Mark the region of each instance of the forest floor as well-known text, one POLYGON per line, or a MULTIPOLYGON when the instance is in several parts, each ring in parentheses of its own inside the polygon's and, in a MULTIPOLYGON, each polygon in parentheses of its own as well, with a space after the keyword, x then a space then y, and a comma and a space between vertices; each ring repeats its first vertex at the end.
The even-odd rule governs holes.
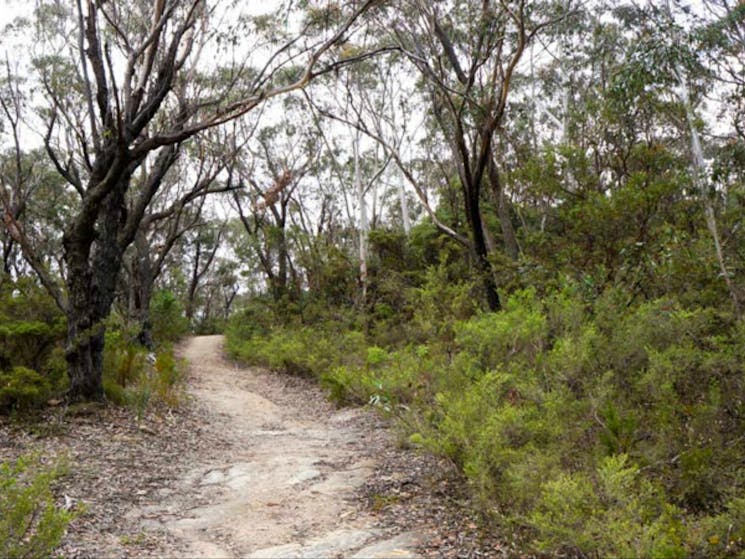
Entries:
POLYGON ((0 459, 8 459, 34 448, 47 459, 66 456, 70 471, 57 488, 60 502, 72 507, 82 503, 85 511, 71 526, 59 552, 66 557, 500 557, 511 555, 511 547, 486 530, 469 511, 462 481, 448 463, 400 447, 390 426, 374 411, 362 408, 334 409, 319 388, 309 380, 238 366, 224 359, 221 336, 192 337, 180 351, 190 362, 185 405, 177 411, 136 418, 130 411, 109 407, 56 408, 37 422, 0 422, 0 459))

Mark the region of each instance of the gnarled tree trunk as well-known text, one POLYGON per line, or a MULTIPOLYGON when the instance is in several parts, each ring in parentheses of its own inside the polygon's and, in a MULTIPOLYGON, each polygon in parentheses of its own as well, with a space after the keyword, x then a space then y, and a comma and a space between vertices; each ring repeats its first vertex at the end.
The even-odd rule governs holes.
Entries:
POLYGON ((66 311, 68 327, 66 350, 65 354, 70 378, 70 388, 68 396, 71 401, 93 401, 103 399, 103 356, 105 333, 105 320, 109 313, 116 294, 116 284, 123 256, 119 235, 122 220, 126 219, 125 194, 131 175, 130 170, 124 170, 115 186, 103 200, 103 209, 96 220, 83 211, 63 236, 64 258, 68 268, 67 283, 69 297, 66 311))

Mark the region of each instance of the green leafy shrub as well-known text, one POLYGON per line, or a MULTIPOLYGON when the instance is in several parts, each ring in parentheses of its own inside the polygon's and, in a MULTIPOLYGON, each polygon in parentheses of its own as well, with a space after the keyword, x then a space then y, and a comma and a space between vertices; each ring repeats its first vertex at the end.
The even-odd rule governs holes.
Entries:
POLYGON ((694 555, 723 557, 728 556, 741 556, 745 547, 745 497, 737 497, 725 504, 721 513, 702 518, 699 522, 690 528, 688 540, 694 555))
POLYGON ((572 554, 593 555, 604 557, 645 557, 676 558, 689 556, 684 544, 685 531, 682 521, 682 510, 666 502, 660 488, 640 475, 639 467, 628 464, 628 457, 622 454, 603 458, 592 475, 580 473, 560 475, 542 484, 541 498, 528 519, 537 531, 536 545, 542 550, 564 549, 572 554))
POLYGON ((64 318, 50 297, 29 278, 22 278, 14 282, 4 283, 0 292, 0 414, 18 410, 26 412, 43 405, 50 397, 62 394, 67 386, 66 364, 62 347, 66 329, 64 318))
POLYGON ((64 463, 58 463, 52 467, 42 465, 38 456, 28 455, 21 457, 14 462, 0 462, 0 556, 12 559, 51 557, 64 534, 66 527, 76 515, 76 511, 66 511, 56 506, 51 489, 53 482, 65 473, 64 463))
POLYGON ((740 324, 710 309, 685 310, 668 299, 628 307, 626 298, 609 293, 600 298, 590 314, 566 301, 543 306, 524 301, 492 316, 475 318, 456 326, 456 353, 448 370, 437 373, 460 379, 450 386, 442 382, 428 422, 419 425, 416 442, 451 457, 460 465, 486 509, 501 511, 503 519, 523 525, 528 518, 539 550, 593 555, 675 557, 723 551, 707 541, 728 542, 727 554, 743 548, 740 538, 725 535, 721 514, 735 526, 738 519, 736 501, 742 493, 741 456, 745 451, 741 413, 745 391, 740 324))
POLYGON ((174 356, 173 347, 164 344, 150 357, 146 349, 134 342, 120 331, 108 332, 104 355, 103 387, 107 399, 114 404, 131 406, 141 416, 148 407, 161 404, 170 407, 176 407, 181 402, 186 368, 185 363, 174 356))
POLYGON ((176 407, 182 399, 182 389, 186 374, 187 366, 185 361, 177 359, 174 354, 172 348, 168 347, 159 350, 156 354, 155 361, 152 366, 154 371, 153 378, 154 390, 158 400, 171 407, 176 407))
POLYGON ((0 369, 7 369, 13 366, 22 366, 44 373, 50 354, 63 342, 66 330, 64 316, 44 290, 27 277, 12 283, 3 284, 0 294, 0 369))
POLYGON ((184 310, 178 298, 171 292, 167 290, 161 290, 154 293, 152 299, 150 306, 150 316, 152 324, 152 328, 153 338, 159 343, 175 342, 185 335, 189 332, 189 323, 187 318, 185 317, 184 310))
POLYGON ((450 458, 462 469, 482 510, 506 526, 519 527, 523 549, 545 553, 593 556, 735 556, 744 551, 742 458, 745 445, 745 324, 713 308, 687 309, 671 297, 631 304, 628 292, 615 287, 596 296, 570 282, 540 298, 532 288, 513 293, 499 313, 477 313, 457 302, 467 298, 467 283, 435 286, 445 272, 430 270, 432 281, 411 292, 420 306, 401 329, 414 334, 393 343, 378 335, 375 325, 368 333, 342 330, 350 323, 275 327, 230 342, 237 357, 278 369, 304 370, 317 376, 338 403, 371 403, 400 419, 411 443, 450 458))
POLYGON ((232 355, 249 364, 260 365, 292 374, 304 376, 320 376, 339 364, 360 364, 364 362, 365 346, 364 335, 358 332, 340 332, 331 327, 326 331, 299 325, 276 326, 265 336, 255 335, 246 340, 240 340, 234 330, 229 330, 227 347, 232 355))
POLYGON ((7 412, 13 410, 20 410, 24 411, 42 404, 48 400, 52 393, 52 385, 47 377, 33 370, 17 365, 8 371, 0 371, 0 412, 7 412))
POLYGON ((499 313, 484 313, 468 320, 455 323, 455 343, 460 355, 466 357, 473 371, 486 371, 508 361, 519 359, 531 364, 547 345, 547 321, 544 311, 533 290, 527 290, 516 293, 507 300, 504 311, 499 313))
POLYGON ((455 321, 468 319, 475 314, 478 309, 477 300, 474 296, 476 282, 469 278, 454 277, 454 271, 443 265, 428 268, 423 285, 414 290, 412 305, 415 309, 412 321, 411 337, 407 341, 414 343, 426 343, 436 340, 446 343, 451 343, 455 335, 452 326, 455 321))
POLYGON ((121 331, 107 331, 106 338, 103 367, 104 371, 104 380, 113 382, 123 388, 135 383, 143 375, 147 356, 147 350, 138 344, 132 342, 129 336, 121 331))

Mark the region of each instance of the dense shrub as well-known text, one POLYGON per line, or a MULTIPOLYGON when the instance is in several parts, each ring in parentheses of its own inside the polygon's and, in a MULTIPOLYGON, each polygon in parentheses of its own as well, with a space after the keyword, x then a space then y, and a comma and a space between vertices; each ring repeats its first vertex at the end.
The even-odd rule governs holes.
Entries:
POLYGON ((29 280, 22 279, 12 283, 6 283, 0 291, 0 414, 15 411, 27 411, 44 404, 50 397, 62 394, 67 387, 66 365, 62 348, 65 332, 64 317, 44 291, 29 280))
POLYGON ((183 306, 173 293, 167 290, 162 290, 154 292, 150 306, 150 316, 152 324, 152 330, 153 338, 159 343, 165 343, 174 342, 181 338, 189 332, 189 324, 188 320, 185 316, 183 306))
POLYGON ((24 411, 43 404, 51 396, 52 386, 48 379, 43 375, 33 370, 20 366, 16 366, 7 371, 0 371, 0 413, 18 410, 24 411))
POLYGON ((51 298, 38 286, 28 279, 22 279, 12 283, 4 283, 0 292, 0 369, 6 369, 12 366, 22 366, 42 372, 56 345, 65 338, 65 322, 64 317, 51 298))
POLYGON ((230 345, 236 357, 276 368, 317 375, 338 402, 370 402, 401 419, 413 443, 449 457, 462 468, 485 514, 506 526, 520 526, 525 550, 595 556, 684 557, 694 555, 730 556, 744 553, 742 457, 745 453, 745 327, 726 313, 710 308, 686 309, 669 297, 632 306, 624 289, 608 289, 593 301, 582 288, 569 282, 559 290, 539 296, 532 288, 508 296, 502 312, 482 314, 461 306, 458 294, 468 292, 468 283, 417 288, 418 307, 408 325, 411 338, 378 346, 374 328, 366 336, 328 324, 255 330, 248 339, 231 336, 230 345))
POLYGON ((103 370, 103 384, 106 397, 112 403, 131 407, 141 414, 150 406, 164 405, 170 407, 176 407, 182 399, 183 384, 186 368, 185 363, 174 356, 173 347, 162 344, 155 353, 151 354, 144 348, 119 331, 107 332, 103 370))
POLYGON ((320 330, 301 325, 277 326, 265 334, 257 334, 245 340, 238 338, 236 332, 247 331, 234 326, 230 328, 227 346, 229 353, 247 363, 259 365, 301 376, 319 376, 341 361, 350 362, 361 362, 365 349, 365 341, 363 333, 353 331, 344 333, 335 331, 330 327, 328 331, 320 330))
POLYGON ((62 537, 68 524, 76 516, 76 511, 67 511, 56 506, 51 489, 54 481, 64 474, 64 467, 62 463, 51 466, 43 466, 37 456, 24 456, 13 462, 0 462, 0 556, 11 559, 51 557, 62 537))

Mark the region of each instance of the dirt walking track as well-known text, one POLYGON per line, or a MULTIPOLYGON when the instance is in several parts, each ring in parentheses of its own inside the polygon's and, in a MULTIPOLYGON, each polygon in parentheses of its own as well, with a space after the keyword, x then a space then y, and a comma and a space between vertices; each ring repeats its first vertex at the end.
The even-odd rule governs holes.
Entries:
POLYGON ((214 452, 200 458, 158 503, 131 510, 128 514, 144 519, 143 529, 169 532, 180 543, 185 557, 416 557, 415 549, 425 536, 415 531, 397 534, 376 525, 376 518, 362 510, 355 493, 373 471, 376 459, 366 439, 372 436, 361 417, 368 412, 357 410, 340 410, 305 402, 302 394, 277 385, 276 376, 261 371, 238 367, 224 359, 220 335, 192 338, 183 351, 190 364, 190 393, 206 411, 205 436, 215 437, 214 452))

